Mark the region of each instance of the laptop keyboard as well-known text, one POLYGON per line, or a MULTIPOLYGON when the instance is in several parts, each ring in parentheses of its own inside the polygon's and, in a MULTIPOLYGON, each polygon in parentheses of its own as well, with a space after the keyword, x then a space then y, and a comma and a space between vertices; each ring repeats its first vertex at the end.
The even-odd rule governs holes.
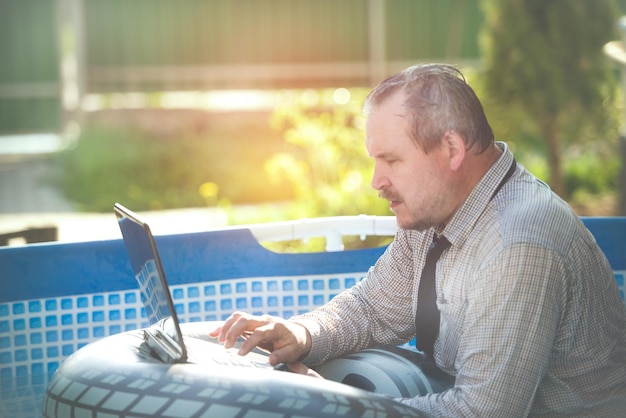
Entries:
POLYGON ((236 353, 235 349, 225 349, 221 344, 190 337, 185 337, 185 345, 187 352, 188 362, 199 364, 216 364, 230 366, 261 368, 273 368, 268 361, 268 356, 256 352, 252 352, 245 356, 241 356, 236 353))

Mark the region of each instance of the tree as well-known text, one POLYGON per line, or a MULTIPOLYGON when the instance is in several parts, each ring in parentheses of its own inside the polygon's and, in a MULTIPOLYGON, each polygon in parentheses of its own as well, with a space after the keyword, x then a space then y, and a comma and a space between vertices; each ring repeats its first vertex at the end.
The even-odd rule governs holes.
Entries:
POLYGON ((481 48, 484 65, 484 85, 488 97, 511 111, 520 111, 533 121, 540 136, 545 140, 551 186, 556 193, 567 199, 561 158, 565 144, 584 140, 584 136, 602 138, 606 131, 611 114, 607 110, 614 95, 616 79, 609 62, 602 52, 603 45, 616 37, 616 23, 619 13, 614 0, 481 0, 486 22, 481 37, 481 48))

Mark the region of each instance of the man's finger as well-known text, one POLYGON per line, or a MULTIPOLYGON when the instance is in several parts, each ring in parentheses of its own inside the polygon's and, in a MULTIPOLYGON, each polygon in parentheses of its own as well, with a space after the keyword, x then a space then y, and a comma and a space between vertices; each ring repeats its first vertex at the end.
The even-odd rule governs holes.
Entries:
POLYGON ((246 355, 257 346, 267 351, 273 351, 273 346, 272 342, 279 337, 273 328, 266 326, 261 326, 245 334, 245 340, 240 347, 238 353, 240 355, 246 355))
POLYGON ((228 317, 219 329, 220 331, 218 337, 218 341, 222 343, 225 341, 230 330, 234 323, 239 320, 239 319, 243 313, 239 312, 235 312, 228 317))

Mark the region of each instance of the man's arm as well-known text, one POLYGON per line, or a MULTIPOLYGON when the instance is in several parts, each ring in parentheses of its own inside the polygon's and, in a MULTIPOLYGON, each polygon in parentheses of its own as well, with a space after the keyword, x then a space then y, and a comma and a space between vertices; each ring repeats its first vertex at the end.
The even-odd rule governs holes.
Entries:
MULTIPOLYGON (((375 343, 382 344, 397 344, 407 342, 414 334, 414 316, 415 274, 416 268, 414 264, 416 247, 416 233, 401 230, 386 251, 369 271, 365 278, 354 287, 343 292, 321 307, 307 313, 290 319, 305 326, 311 334, 312 346, 310 355, 304 360, 306 364, 317 365, 342 355, 363 349, 375 343)), ((420 249, 425 255, 426 247, 420 249)))

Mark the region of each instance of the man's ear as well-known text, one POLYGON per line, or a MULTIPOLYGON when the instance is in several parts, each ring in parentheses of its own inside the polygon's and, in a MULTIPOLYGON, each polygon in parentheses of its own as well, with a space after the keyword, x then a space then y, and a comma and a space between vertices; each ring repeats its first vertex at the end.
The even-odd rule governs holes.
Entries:
POLYGON ((466 155, 466 149, 464 140, 456 131, 450 130, 445 133, 442 143, 447 154, 449 166, 452 171, 458 171, 465 159, 466 155))

